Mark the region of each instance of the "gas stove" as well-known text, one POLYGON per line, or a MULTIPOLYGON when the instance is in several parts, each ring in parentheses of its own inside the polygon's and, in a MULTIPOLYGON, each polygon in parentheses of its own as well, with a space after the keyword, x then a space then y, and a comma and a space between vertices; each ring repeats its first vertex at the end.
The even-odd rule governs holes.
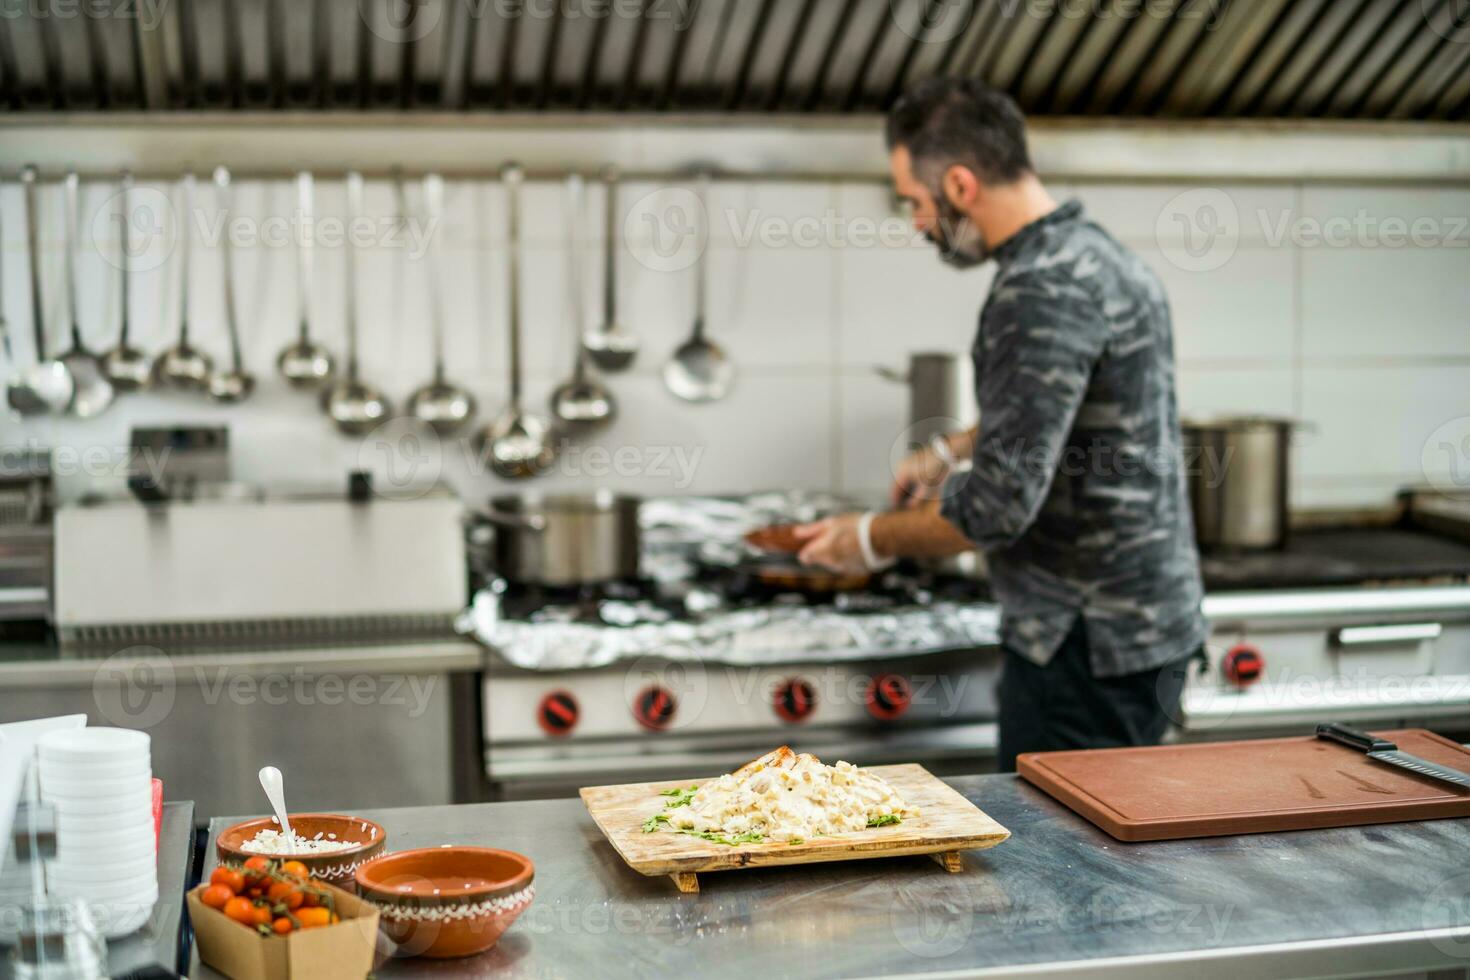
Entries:
POLYGON ((1362 726, 1428 726, 1466 740, 1470 733, 1470 525, 1448 522, 1441 495, 1406 494, 1398 507, 1378 514, 1308 517, 1279 551, 1239 555, 1206 555, 1203 564, 1207 595, 1204 609, 1211 623, 1207 670, 1189 681, 1179 717, 1181 738, 1200 739, 1296 733, 1322 720, 1350 720, 1362 726), (1432 510, 1433 524, 1420 516, 1432 510))
MULTIPOLYGON (((984 770, 996 745, 994 686, 999 674, 998 617, 983 580, 905 565, 857 591, 817 594, 773 588, 743 571, 722 542, 704 542, 695 553, 665 550, 649 578, 568 592, 493 584, 478 593, 469 619, 490 651, 483 691, 486 769, 495 794, 504 798, 563 794, 615 772, 620 780, 672 778, 727 770, 782 742, 863 764, 917 760, 940 772, 984 770)), ((1187 684, 1174 738, 1193 740, 1300 732, 1326 718, 1373 725, 1421 724, 1470 737, 1470 538, 1412 522, 1404 510, 1370 520, 1340 518, 1299 528, 1280 552, 1205 556, 1206 614, 1211 623, 1206 665, 1187 684)))

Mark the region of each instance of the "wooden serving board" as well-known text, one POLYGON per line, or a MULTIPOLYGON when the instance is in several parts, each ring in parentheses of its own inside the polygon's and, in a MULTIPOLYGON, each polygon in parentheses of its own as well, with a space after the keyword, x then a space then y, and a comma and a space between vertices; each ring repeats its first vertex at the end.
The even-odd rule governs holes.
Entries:
MULTIPOLYGON (((1470 791, 1367 758, 1364 753, 1334 742, 1307 737, 1022 754, 1018 760, 1018 774, 1119 840, 1133 842, 1361 825, 1470 816, 1470 791)), ((1464 771, 1470 771, 1470 752, 1455 742, 1424 730, 1374 731, 1409 754, 1464 771)))
POLYGON ((701 784, 707 780, 697 779, 581 788, 580 793, 594 821, 631 868, 647 876, 670 875, 682 892, 698 891, 698 873, 753 867, 928 854, 953 873, 962 870, 959 851, 989 848, 1007 839, 1009 831, 918 764, 872 767, 868 770, 886 780, 905 801, 921 810, 920 816, 895 824, 836 837, 810 839, 798 845, 779 842, 730 846, 664 830, 644 834, 641 827, 652 814, 663 812, 667 799, 659 794, 664 790, 701 784))

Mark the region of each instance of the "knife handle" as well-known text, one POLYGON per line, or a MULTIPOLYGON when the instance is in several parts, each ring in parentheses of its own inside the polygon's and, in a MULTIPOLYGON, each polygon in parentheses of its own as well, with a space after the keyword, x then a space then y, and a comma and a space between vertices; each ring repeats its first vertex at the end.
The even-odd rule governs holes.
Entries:
POLYGON ((1395 743, 1376 737, 1370 734, 1339 723, 1326 723, 1317 725, 1316 736, 1341 743, 1364 752, 1394 751, 1398 748, 1395 743))

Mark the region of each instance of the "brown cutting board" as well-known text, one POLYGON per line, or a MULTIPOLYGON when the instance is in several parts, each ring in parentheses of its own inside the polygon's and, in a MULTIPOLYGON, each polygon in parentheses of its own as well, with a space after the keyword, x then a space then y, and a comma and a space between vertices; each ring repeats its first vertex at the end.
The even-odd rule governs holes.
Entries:
POLYGON ((743 868, 933 853, 948 870, 959 871, 958 851, 991 847, 1007 839, 1009 832, 955 790, 917 764, 870 767, 870 771, 887 781, 904 800, 920 809, 920 816, 899 823, 835 837, 810 839, 800 844, 766 843, 730 846, 664 830, 644 834, 641 827, 651 815, 664 811, 666 799, 659 794, 663 790, 700 784, 702 779, 581 788, 580 793, 595 823, 632 869, 646 875, 671 875, 684 891, 697 891, 696 873, 743 868))
MULTIPOLYGON (((1370 759, 1356 749, 1310 737, 1024 754, 1018 758, 1018 774, 1112 835, 1123 841, 1144 841, 1360 825, 1470 816, 1470 792, 1370 759)), ((1424 730, 1393 730, 1373 733, 1398 744, 1400 751, 1470 773, 1470 753, 1453 741, 1424 730)))

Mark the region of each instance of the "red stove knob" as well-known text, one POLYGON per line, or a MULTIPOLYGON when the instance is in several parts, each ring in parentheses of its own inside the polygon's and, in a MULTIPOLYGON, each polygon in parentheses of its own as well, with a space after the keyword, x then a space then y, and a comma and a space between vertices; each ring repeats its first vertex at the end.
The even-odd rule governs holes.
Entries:
POLYGON ((549 736, 567 736, 578 722, 580 715, 579 705, 573 695, 563 690, 557 690, 545 695, 538 704, 537 719, 540 726, 549 736))
POLYGON ((866 697, 866 704, 869 711, 874 717, 883 720, 894 720, 906 712, 911 703, 912 694, 910 684, 904 677, 894 674, 882 674, 873 678, 868 687, 866 697))
POLYGON ((1229 649, 1222 660, 1221 669, 1224 676, 1229 682, 1239 687, 1249 686, 1259 680, 1264 670, 1264 658, 1259 649, 1249 643, 1239 643, 1229 649))
POLYGON ((782 681, 776 689, 773 699, 773 707, 778 716, 790 723, 799 723, 806 720, 816 708, 816 695, 813 685, 804 678, 797 677, 782 681))
POLYGON ((671 691, 658 685, 647 687, 634 699, 633 712, 636 720, 644 727, 650 730, 662 730, 670 723, 677 709, 677 702, 671 691))

